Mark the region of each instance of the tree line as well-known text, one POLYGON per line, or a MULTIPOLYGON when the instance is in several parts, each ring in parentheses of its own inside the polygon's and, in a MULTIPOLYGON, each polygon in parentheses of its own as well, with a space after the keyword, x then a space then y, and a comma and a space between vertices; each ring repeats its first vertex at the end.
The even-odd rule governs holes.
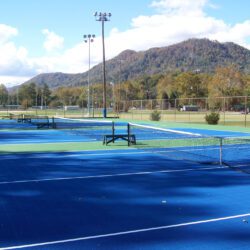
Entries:
MULTIPOLYGON (((108 105, 111 105, 119 101, 128 100, 157 99, 196 98, 208 97, 237 96, 250 96, 250 75, 245 74, 240 71, 234 66, 227 67, 218 67, 213 74, 202 73, 198 71, 194 72, 176 72, 164 74, 160 74, 149 76, 146 75, 137 79, 114 84, 107 84, 107 95, 108 105)), ((0 105, 20 105, 24 108, 28 108, 34 106, 41 106, 56 107, 72 105, 77 105, 81 107, 86 107, 88 100, 88 86, 78 87, 61 87, 51 90, 46 83, 39 87, 34 83, 23 85, 13 91, 8 91, 4 84, 0 85, 0 105)), ((102 105, 103 93, 103 87, 102 83, 95 83, 90 85, 90 92, 89 92, 91 104, 97 107, 102 105)))

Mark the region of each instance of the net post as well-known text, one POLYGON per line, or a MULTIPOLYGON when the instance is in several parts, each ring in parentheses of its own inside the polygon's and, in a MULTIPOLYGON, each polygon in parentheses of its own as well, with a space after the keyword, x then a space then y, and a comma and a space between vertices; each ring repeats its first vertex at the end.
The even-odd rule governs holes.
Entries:
POLYGON ((223 154, 222 150, 223 142, 223 138, 221 137, 219 137, 220 146, 219 151, 220 151, 219 160, 220 165, 224 164, 223 163, 223 159, 221 158, 223 158, 222 154, 223 154))
POLYGON ((52 128, 55 129, 56 128, 55 119, 53 115, 52 120, 52 128))
POLYGON ((130 125, 128 122, 127 126, 127 130, 128 142, 128 146, 130 146, 130 125))

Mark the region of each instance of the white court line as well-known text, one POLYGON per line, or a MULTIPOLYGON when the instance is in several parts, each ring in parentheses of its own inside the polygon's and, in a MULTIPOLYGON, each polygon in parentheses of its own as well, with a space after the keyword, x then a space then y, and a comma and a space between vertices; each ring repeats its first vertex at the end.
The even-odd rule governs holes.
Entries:
POLYGON ((250 164, 242 164, 233 166, 235 168, 245 167, 249 167, 250 165, 250 164))
POLYGON ((157 127, 153 126, 138 124, 133 123, 129 123, 130 125, 142 128, 143 129, 153 129, 151 130, 161 131, 169 133, 179 134, 188 135, 196 137, 198 136, 202 136, 201 134, 197 133, 193 133, 185 131, 177 130, 166 128, 157 127))
POLYGON ((37 179, 24 180, 12 181, 8 181, 0 182, 0 185, 10 184, 27 183, 36 182, 55 181, 71 180, 84 179, 102 178, 117 177, 125 176, 142 175, 147 175, 159 173, 166 173, 185 172, 198 171, 209 170, 213 170, 218 169, 229 168, 225 166, 218 166, 216 167, 208 167, 199 169, 195 168, 188 169, 174 170, 165 170, 153 171, 135 172, 131 172, 119 174, 107 174, 92 176, 85 176, 67 177, 57 178, 37 179))
POLYGON ((29 143, 30 144, 34 143, 45 144, 56 144, 64 142, 69 143, 73 143, 82 142, 80 143, 92 141, 97 141, 97 139, 92 139, 80 140, 79 138, 79 141, 69 139, 67 140, 63 139, 65 140, 61 140, 54 142, 50 142, 48 141, 42 142, 38 140, 30 140, 32 141, 22 140, 18 142, 20 143, 9 143, 5 145, 17 145, 29 143))
POLYGON ((235 215, 231 216, 216 218, 204 220, 189 222, 177 224, 168 225, 156 227, 145 228, 126 231, 122 231, 118 232, 105 234, 95 235, 69 239, 53 241, 38 243, 23 245, 6 247, 0 249, 4 250, 17 249, 18 249, 30 247, 37 247, 51 245, 66 243, 73 242, 88 240, 102 238, 118 236, 132 234, 160 230, 174 228, 189 226, 214 222, 227 220, 239 218, 242 218, 250 216, 250 212, 245 214, 235 215))

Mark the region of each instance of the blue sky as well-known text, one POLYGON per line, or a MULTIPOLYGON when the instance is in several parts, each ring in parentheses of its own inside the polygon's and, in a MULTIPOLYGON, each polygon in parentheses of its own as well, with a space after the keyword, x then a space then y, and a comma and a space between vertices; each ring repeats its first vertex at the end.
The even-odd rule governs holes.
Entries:
POLYGON ((82 38, 83 34, 94 33, 97 37, 92 45, 91 62, 92 66, 101 62, 101 24, 95 21, 93 14, 95 11, 112 12, 111 21, 105 24, 105 30, 107 58, 112 58, 125 49, 132 49, 138 51, 158 46, 167 46, 194 37, 201 38, 205 37, 222 42, 232 41, 250 49, 250 3, 246 0, 132 0, 123 1, 107 0, 94 0, 90 1, 78 0, 65 1, 59 0, 9 0, 0 2, 0 82, 7 85, 21 83, 40 73, 55 72, 75 73, 87 71, 88 67, 88 49, 82 38))
POLYGON ((41 30, 48 29, 64 37, 65 39, 65 47, 69 48, 82 40, 82 35, 86 33, 95 33, 97 36, 101 34, 100 24, 95 21, 93 14, 95 11, 110 12, 113 14, 111 20, 112 22, 106 25, 107 34, 112 27, 117 27, 122 30, 129 29, 132 18, 144 14, 148 15, 153 13, 152 9, 149 6, 151 2, 146 0, 128 1, 122 1, 117 4, 117 1, 111 0, 96 0, 92 1, 76 0, 67 1, 57 0, 8 0, 0 3, 0 22, 17 28, 19 31, 19 35, 14 40, 17 44, 29 47, 29 51, 35 56, 43 55, 42 46, 44 38, 41 33, 41 30), (132 8, 128 6, 128 2, 133 3, 133 7, 132 8))

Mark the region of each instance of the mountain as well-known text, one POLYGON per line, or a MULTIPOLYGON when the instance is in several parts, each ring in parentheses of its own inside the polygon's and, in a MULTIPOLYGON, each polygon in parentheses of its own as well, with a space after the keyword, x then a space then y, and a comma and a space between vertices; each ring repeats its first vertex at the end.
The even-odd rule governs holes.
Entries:
MULTIPOLYGON (((220 43, 216 41, 212 41, 207 39, 189 39, 189 40, 170 46, 158 48, 152 48, 146 51, 137 52, 132 50, 125 50, 113 59, 106 61, 107 82, 116 82, 134 79, 143 75, 164 74, 173 71, 196 71, 209 73, 214 72, 216 67, 220 66, 235 65, 244 73, 250 73, 250 50, 230 42, 226 43, 220 43)), ((78 74, 52 73, 45 74, 41 74, 31 79, 26 83, 34 82, 39 85, 46 83, 48 84, 50 88, 56 88, 60 86, 82 86, 87 84, 88 72, 78 74)), ((95 66, 90 70, 90 81, 93 83, 102 82, 102 63, 95 66)))

